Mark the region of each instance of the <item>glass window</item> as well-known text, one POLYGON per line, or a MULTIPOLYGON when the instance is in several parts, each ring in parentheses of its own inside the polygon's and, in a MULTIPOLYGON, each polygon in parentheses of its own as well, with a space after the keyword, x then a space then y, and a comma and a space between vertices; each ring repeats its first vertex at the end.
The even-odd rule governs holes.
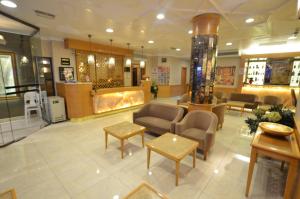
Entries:
POLYGON ((5 90, 5 87, 11 86, 15 86, 15 80, 13 64, 12 57, 11 55, 4 54, 0 54, 0 76, 1 74, 0 81, 0 96, 3 97, 4 97, 6 92, 14 92, 16 91, 15 88, 5 90))

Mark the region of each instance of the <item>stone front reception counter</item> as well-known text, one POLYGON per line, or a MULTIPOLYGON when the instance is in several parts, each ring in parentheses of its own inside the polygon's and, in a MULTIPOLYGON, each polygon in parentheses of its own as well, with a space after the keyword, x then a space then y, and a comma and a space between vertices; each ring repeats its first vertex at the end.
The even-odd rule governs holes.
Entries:
POLYGON ((56 83, 58 97, 59 96, 64 97, 66 106, 67 114, 69 119, 79 119, 96 116, 103 114, 128 108, 133 108, 137 106, 142 105, 149 102, 151 97, 150 89, 151 83, 150 81, 142 81, 142 85, 135 87, 126 87, 108 88, 93 90, 92 87, 92 83, 56 83))
POLYGON ((92 92, 93 100, 93 112, 96 114, 111 111, 127 108, 144 104, 144 92, 142 88, 140 87, 121 87, 117 88, 112 88, 100 89, 95 92, 92 92))

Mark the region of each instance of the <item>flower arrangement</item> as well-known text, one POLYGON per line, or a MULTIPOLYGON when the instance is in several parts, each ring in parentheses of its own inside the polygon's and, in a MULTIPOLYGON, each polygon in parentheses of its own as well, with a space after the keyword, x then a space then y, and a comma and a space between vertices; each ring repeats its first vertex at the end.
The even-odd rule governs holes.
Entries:
POLYGON ((284 108, 283 105, 275 105, 277 106, 272 106, 269 111, 265 111, 259 108, 253 111, 255 117, 250 117, 245 120, 245 121, 248 126, 250 130, 250 134, 254 133, 256 132, 260 122, 272 122, 282 124, 288 126, 292 128, 294 127, 294 122, 293 118, 294 114, 291 110, 284 108))

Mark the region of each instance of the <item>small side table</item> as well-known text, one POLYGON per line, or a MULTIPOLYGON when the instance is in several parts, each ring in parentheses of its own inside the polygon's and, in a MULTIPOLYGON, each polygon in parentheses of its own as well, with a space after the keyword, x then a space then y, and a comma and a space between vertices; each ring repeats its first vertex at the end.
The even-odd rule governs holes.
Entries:
POLYGON ((127 195, 124 199, 144 199, 148 198, 155 199, 169 199, 166 196, 161 193, 160 193, 157 191, 152 187, 148 184, 144 182, 141 184, 127 195))
POLYGON ((120 140, 121 144, 121 157, 123 160, 124 154, 123 156, 124 150, 124 140, 134 136, 137 135, 141 135, 142 139, 142 145, 144 148, 144 132, 146 128, 142 126, 128 122, 123 122, 110 126, 106 127, 103 129, 105 133, 105 147, 107 150, 108 138, 108 134, 120 140))
POLYGON ((300 158, 300 154, 299 147, 296 140, 294 133, 287 138, 274 137, 264 133, 263 134, 259 128, 253 139, 251 146, 252 146, 248 174, 246 191, 245 195, 248 197, 251 184, 254 167, 257 159, 257 156, 260 155, 266 156, 277 160, 284 161, 289 163, 289 169, 285 189, 284 195, 284 199, 291 199, 292 189, 294 184, 297 176, 298 165, 300 158))

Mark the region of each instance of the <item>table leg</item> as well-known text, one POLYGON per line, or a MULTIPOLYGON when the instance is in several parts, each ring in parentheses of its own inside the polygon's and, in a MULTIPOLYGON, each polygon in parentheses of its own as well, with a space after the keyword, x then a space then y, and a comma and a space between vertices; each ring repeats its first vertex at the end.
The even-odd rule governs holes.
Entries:
POLYGON ((149 148, 147 148, 147 169, 149 169, 150 163, 151 149, 149 148))
POLYGON ((121 139, 121 157, 123 160, 124 147, 124 141, 125 140, 121 139))
POLYGON ((255 149, 252 148, 251 152, 250 163, 249 162, 248 176, 247 180, 246 193, 245 192, 246 197, 248 197, 251 184, 253 172, 255 164, 257 158, 257 154, 255 149))
POLYGON ((142 145, 144 149, 144 130, 141 134, 142 138, 142 145))
POLYGON ((197 150, 196 148, 193 152, 193 168, 195 168, 196 164, 196 150, 197 150))
POLYGON ((291 198, 292 190, 293 190, 293 186, 297 176, 298 162, 297 160, 291 160, 289 164, 289 169, 286 183, 284 195, 284 199, 288 199, 291 198))
POLYGON ((105 147, 107 150, 108 138, 108 134, 109 133, 105 132, 105 147))
POLYGON ((178 161, 176 161, 176 186, 178 186, 179 176, 180 162, 178 161))

